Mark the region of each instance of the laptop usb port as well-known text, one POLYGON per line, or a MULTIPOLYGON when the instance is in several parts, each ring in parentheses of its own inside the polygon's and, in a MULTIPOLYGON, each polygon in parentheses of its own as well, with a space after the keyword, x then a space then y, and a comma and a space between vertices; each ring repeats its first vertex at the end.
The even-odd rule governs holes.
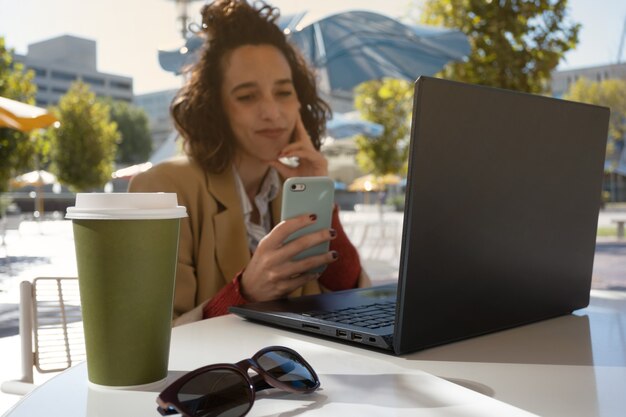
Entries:
POLYGON ((364 337, 360 334, 356 333, 352 333, 352 340, 357 341, 361 341, 363 338, 364 337))
POLYGON ((336 333, 337 336, 340 337, 346 338, 347 336, 347 331, 343 330, 337 330, 336 333))

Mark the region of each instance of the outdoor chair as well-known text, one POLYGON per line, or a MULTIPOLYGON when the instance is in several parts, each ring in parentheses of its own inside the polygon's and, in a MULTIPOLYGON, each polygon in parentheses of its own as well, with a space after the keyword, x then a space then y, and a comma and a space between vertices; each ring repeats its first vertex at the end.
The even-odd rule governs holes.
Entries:
POLYGON ((1 390, 6 393, 23 395, 34 389, 34 369, 41 373, 60 372, 85 359, 85 351, 79 291, 77 278, 59 278, 39 277, 32 282, 24 281, 20 283, 20 306, 19 329, 21 348, 21 358, 22 378, 2 383, 1 390))

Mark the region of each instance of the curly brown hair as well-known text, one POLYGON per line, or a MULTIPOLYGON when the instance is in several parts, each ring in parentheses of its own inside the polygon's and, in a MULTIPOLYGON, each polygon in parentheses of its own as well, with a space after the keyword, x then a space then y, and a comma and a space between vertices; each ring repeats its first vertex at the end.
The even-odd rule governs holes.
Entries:
POLYGON ((243 0, 218 0, 202 7, 202 32, 206 39, 198 61, 190 70, 188 81, 175 96, 170 108, 176 127, 184 139, 186 153, 210 173, 220 173, 231 164, 236 145, 233 133, 222 105, 221 86, 223 81, 222 66, 223 57, 231 51, 243 45, 272 45, 283 53, 287 60, 291 69, 294 87, 301 105, 300 111, 302 120, 315 148, 319 150, 327 119, 331 114, 330 106, 318 96, 314 75, 302 57, 288 41, 285 35, 276 24, 279 14, 279 10, 259 0, 252 5, 243 0))

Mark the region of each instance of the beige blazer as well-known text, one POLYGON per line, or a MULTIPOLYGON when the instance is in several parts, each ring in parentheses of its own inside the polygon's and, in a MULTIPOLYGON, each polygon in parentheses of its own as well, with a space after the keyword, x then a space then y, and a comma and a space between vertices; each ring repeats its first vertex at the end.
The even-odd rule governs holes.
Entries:
MULTIPOLYGON (((187 207, 188 217, 181 221, 179 248, 174 304, 174 318, 192 312, 186 319, 175 321, 175 325, 182 323, 201 319, 201 307, 233 279, 250 261, 251 255, 249 251, 243 213, 236 189, 235 179, 230 169, 221 174, 208 174, 199 165, 185 157, 180 157, 159 164, 133 178, 129 186, 129 192, 177 192, 178 204, 187 207)), ((311 281, 290 295, 296 296, 320 293, 324 289, 315 281, 311 281)), ((282 191, 271 204, 272 217, 275 221, 279 220, 282 191)), ((362 272, 358 286, 368 286, 370 282, 366 274, 362 272)))

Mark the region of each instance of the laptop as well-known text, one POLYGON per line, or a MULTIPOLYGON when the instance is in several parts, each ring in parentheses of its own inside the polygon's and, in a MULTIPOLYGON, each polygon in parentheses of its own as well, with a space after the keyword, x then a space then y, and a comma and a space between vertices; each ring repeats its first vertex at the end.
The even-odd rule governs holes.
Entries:
POLYGON ((231 312, 252 321, 288 328, 386 350, 399 355, 570 313, 588 305, 589 299, 608 130, 609 108, 421 76, 416 82, 408 167, 398 284, 242 305, 230 308, 231 312))

